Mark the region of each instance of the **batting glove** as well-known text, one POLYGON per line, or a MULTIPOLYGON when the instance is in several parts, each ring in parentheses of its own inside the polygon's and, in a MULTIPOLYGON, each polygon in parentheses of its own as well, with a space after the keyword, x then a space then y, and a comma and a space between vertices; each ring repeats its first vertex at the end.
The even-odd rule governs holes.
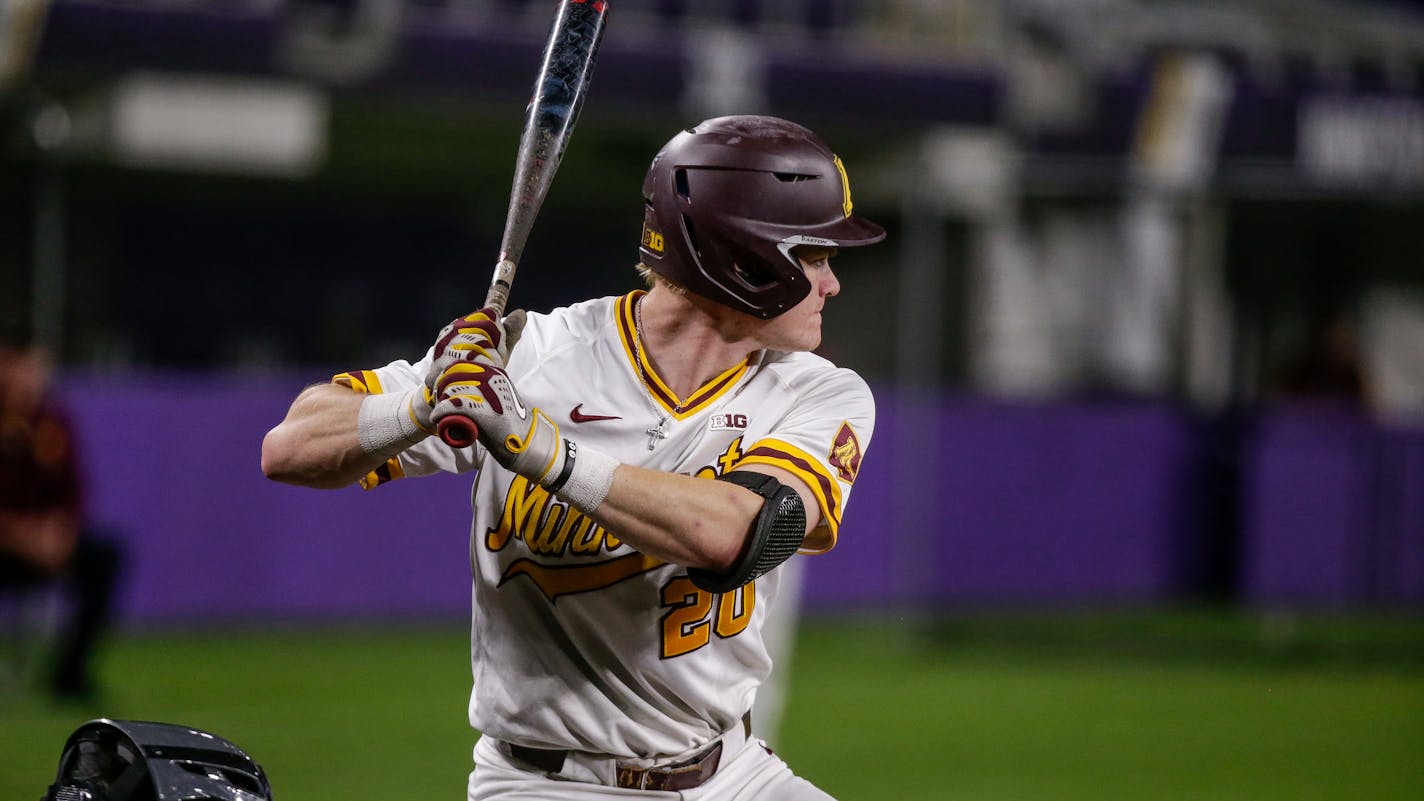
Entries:
POLYGON ((491 309, 482 309, 471 314, 458 318, 440 330, 434 346, 432 364, 421 385, 400 394, 368 396, 363 403, 358 418, 358 434, 363 451, 384 457, 393 456, 436 432, 438 420, 433 417, 441 376, 453 366, 477 357, 502 366, 521 334, 526 314, 521 310, 513 311, 501 324, 491 309))
POLYGON ((525 319, 523 311, 513 312, 500 324, 488 308, 455 321, 443 331, 436 347, 436 361, 427 380, 433 405, 427 421, 437 426, 443 418, 458 414, 475 424, 480 442, 499 464, 553 492, 580 510, 592 513, 609 493, 618 461, 593 449, 580 449, 575 442, 561 437, 557 424, 539 409, 526 406, 505 369, 507 357, 521 333, 525 319))
MULTIPOLYGON (((425 378, 424 399, 427 407, 433 408, 438 394, 437 387, 443 374, 452 366, 479 358, 502 368, 507 362, 509 354, 521 333, 525 322, 524 310, 513 311, 502 324, 492 309, 486 308, 455 319, 441 330, 433 347, 434 358, 425 378)), ((427 411, 424 423, 432 422, 427 411)), ((425 425, 429 431, 433 426, 425 425)))
POLYGON ((479 440, 501 465, 550 489, 562 486, 568 446, 561 438, 557 424, 539 409, 527 407, 498 359, 480 355, 469 361, 454 363, 440 374, 436 387, 437 398, 431 418, 436 424, 447 415, 460 415, 472 421, 478 429, 479 440))
MULTIPOLYGON (((501 464, 536 480, 543 475, 533 463, 543 451, 553 452, 556 448, 543 442, 547 437, 541 437, 532 454, 523 439, 531 439, 538 421, 535 416, 528 427, 521 427, 521 421, 532 420, 504 370, 510 349, 508 333, 492 309, 486 308, 456 319, 442 330, 433 348, 435 357, 426 378, 425 398, 430 407, 428 421, 436 426, 448 415, 457 414, 470 420, 477 428, 480 439, 501 464), (513 449, 503 444, 510 435, 514 437, 513 449), (505 417, 514 414, 513 422, 505 417), (524 469, 513 467, 516 462, 524 469)), ((556 444, 557 428, 550 423, 547 428, 556 444)), ((523 316, 520 312, 517 327, 522 328, 523 316)))

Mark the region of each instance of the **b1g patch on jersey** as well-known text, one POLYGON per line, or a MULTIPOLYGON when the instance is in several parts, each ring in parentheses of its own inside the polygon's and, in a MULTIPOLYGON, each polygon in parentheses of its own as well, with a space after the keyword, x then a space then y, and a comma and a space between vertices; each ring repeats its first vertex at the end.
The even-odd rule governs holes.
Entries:
POLYGON ((710 415, 708 430, 746 430, 750 419, 746 414, 734 413, 710 415))
POLYGON ((843 422, 835 437, 828 459, 830 465, 837 469, 839 478, 846 483, 853 483, 859 471, 862 457, 861 447, 855 434, 848 422, 843 422))

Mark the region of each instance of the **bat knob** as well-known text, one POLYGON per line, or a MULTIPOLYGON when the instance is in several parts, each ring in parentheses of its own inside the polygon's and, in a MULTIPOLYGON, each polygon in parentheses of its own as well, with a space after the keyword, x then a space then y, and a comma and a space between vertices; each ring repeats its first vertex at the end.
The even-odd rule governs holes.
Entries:
POLYGON ((448 445, 454 448, 462 448, 471 446, 477 441, 478 429, 475 423, 467 418, 456 415, 451 415, 443 419, 438 423, 437 430, 439 437, 448 445))

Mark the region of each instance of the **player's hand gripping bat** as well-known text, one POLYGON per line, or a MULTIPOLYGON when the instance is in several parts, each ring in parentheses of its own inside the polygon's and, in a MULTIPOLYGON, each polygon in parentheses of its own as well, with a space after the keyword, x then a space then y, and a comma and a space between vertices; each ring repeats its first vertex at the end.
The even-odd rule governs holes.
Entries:
MULTIPOLYGON (((506 307, 514 276, 531 228, 554 177, 584 101, 603 34, 608 3, 604 0, 560 0, 532 97, 526 112, 499 258, 484 305, 493 309, 497 318, 506 307)), ((467 447, 477 440, 477 427, 467 418, 451 414, 438 423, 438 435, 451 447, 467 447)))

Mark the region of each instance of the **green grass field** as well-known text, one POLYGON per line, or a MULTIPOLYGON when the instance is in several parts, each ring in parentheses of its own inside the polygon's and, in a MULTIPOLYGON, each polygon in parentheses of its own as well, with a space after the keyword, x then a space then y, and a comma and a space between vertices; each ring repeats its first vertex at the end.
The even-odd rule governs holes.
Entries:
MULTIPOLYGON (((1073 618, 976 617, 911 627, 884 620, 813 620, 803 628, 792 670, 792 694, 778 750, 801 773, 841 799, 965 799, 975 801, 1275 801, 1416 801, 1424 796, 1424 625, 1417 621, 1267 621, 1215 615, 1120 616, 1073 618)), ((222 734, 253 754, 267 768, 278 801, 376 801, 461 799, 473 737, 464 722, 468 672, 464 627, 125 634, 105 649, 101 672, 109 691, 94 707, 57 707, 31 691, 12 686, 0 696, 0 801, 36 801, 50 781, 63 740, 79 722, 101 715, 185 723, 222 734)))

